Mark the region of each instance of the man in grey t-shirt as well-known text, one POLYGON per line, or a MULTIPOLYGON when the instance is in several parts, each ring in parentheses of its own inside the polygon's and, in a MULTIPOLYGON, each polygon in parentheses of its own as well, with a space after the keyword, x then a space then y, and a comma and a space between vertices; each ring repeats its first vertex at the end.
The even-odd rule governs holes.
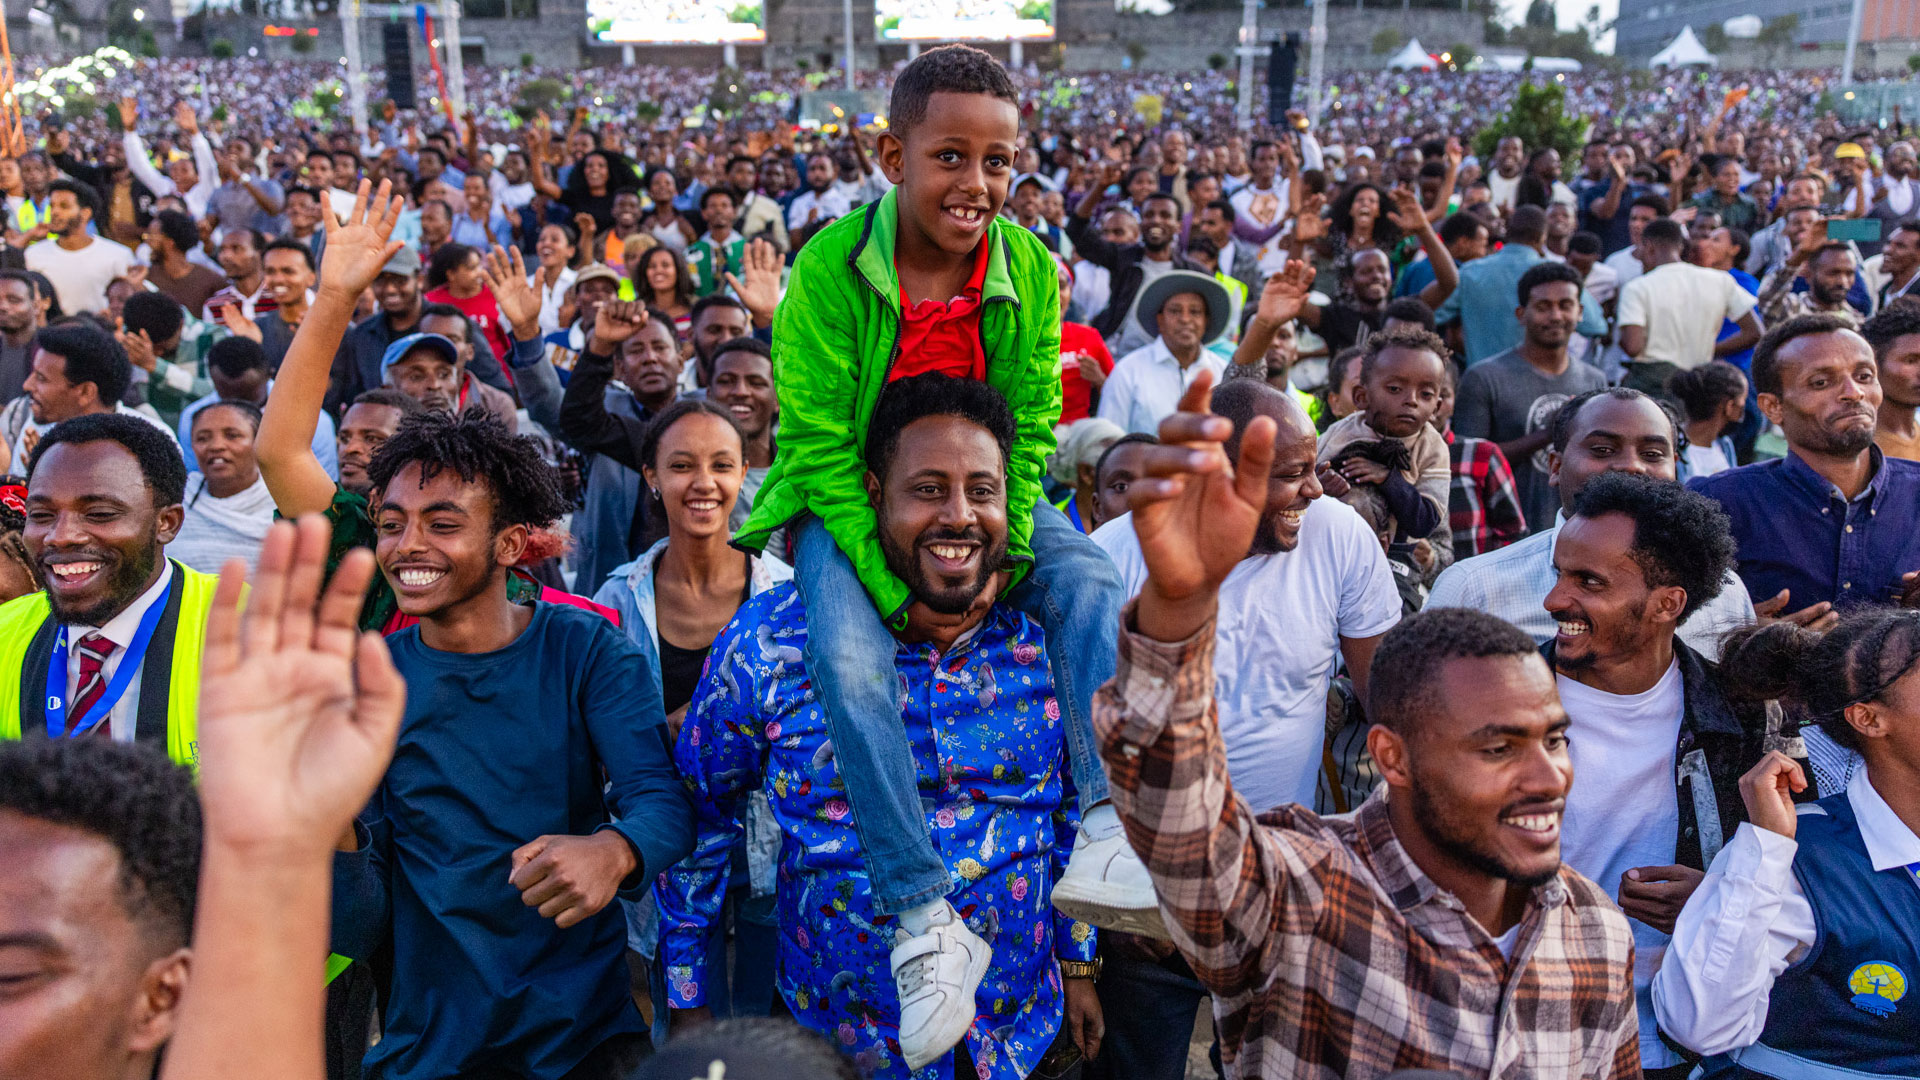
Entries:
POLYGON ((1543 262, 1526 271, 1517 286, 1520 305, 1515 311, 1524 333, 1522 344, 1471 366, 1460 380, 1452 426, 1457 435, 1496 441, 1511 465, 1529 529, 1536 532, 1552 527, 1561 500, 1548 483, 1547 456, 1552 416, 1564 402, 1581 393, 1607 385, 1601 371, 1571 358, 1567 346, 1582 316, 1580 273, 1562 263, 1543 262))

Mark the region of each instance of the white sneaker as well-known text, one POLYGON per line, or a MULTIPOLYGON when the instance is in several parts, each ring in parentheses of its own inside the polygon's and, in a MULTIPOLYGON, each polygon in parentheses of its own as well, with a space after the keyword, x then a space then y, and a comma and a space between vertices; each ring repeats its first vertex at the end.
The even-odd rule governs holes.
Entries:
POLYGON ((1169 940, 1149 873, 1128 842, 1121 822, 1111 805, 1103 802, 1085 815, 1066 870, 1050 896, 1053 906, 1068 916, 1094 926, 1164 940, 1169 940))
POLYGON ((914 935, 904 928, 896 930, 896 945, 889 958, 900 1000, 900 1046, 909 1071, 916 1071, 939 1059, 963 1038, 976 1017, 975 996, 991 959, 991 946, 969 929, 948 902, 925 933, 914 935))

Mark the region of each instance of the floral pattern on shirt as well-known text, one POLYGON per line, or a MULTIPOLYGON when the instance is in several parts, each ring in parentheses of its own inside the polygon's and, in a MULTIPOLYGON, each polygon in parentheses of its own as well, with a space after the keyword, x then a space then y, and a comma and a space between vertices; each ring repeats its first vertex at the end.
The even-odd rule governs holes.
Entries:
MULTIPOLYGON (((888 963, 896 925, 872 907, 865 864, 821 709, 803 663, 806 617, 793 584, 784 584, 750 599, 714 644, 676 748, 676 762, 694 794, 697 839, 693 854, 658 878, 663 931, 660 954, 673 1007, 694 1008, 705 1002, 707 928, 719 914, 745 793, 765 789, 783 834, 778 874, 779 990, 799 1022, 831 1039, 877 1080, 903 1080, 909 1075, 898 1047, 898 999, 888 963)), ((1052 689, 1039 626, 1007 605, 997 605, 973 634, 944 656, 927 646, 901 646, 895 657, 906 701, 903 717, 930 832, 953 880, 952 904, 994 951, 977 996, 978 1017, 966 1040, 979 1080, 1022 1080, 1038 1065, 1060 1028, 1064 1002, 1056 958, 1092 959, 1096 942, 1092 928, 1054 913, 1048 898, 1071 850, 1078 814, 1067 763, 1065 730, 1052 689)), ((953 1077, 954 1057, 950 1054, 913 1075, 922 1080, 953 1077)))

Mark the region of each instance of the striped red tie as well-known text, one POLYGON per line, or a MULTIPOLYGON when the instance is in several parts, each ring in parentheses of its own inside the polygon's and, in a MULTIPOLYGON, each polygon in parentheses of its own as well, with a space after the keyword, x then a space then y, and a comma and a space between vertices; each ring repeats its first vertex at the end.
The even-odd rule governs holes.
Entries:
MULTIPOLYGON (((116 643, 97 634, 90 634, 78 641, 79 661, 79 678, 74 701, 67 714, 67 736, 72 737, 76 727, 102 695, 108 682, 104 670, 104 663, 118 647, 116 643)), ((110 724, 102 723, 96 725, 93 730, 98 733, 109 733, 110 724)))

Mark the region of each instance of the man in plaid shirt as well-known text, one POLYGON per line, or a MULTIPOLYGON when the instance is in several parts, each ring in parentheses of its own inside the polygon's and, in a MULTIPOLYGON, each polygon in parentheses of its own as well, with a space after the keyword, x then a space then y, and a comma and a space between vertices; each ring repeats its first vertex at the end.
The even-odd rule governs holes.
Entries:
POLYGON ((1523 538, 1528 531, 1512 471, 1497 442, 1460 436, 1452 431, 1451 424, 1456 389, 1454 368, 1446 365, 1448 379, 1442 388, 1439 404, 1432 422, 1449 445, 1452 475, 1449 512, 1456 562, 1494 550, 1523 538))
POLYGON ((1213 995, 1221 1048, 1229 1076, 1369 1080, 1403 1068, 1432 1068, 1494 1079, 1640 1077, 1630 927, 1602 890, 1559 863, 1559 822, 1572 775, 1554 678, 1527 635, 1489 616, 1457 608, 1419 613, 1387 634, 1371 667, 1369 748, 1387 784, 1352 815, 1324 819, 1296 805, 1256 815, 1233 791, 1212 703, 1214 616, 1220 584, 1244 556, 1264 515, 1277 425, 1265 415, 1246 425, 1236 472, 1220 445, 1233 434, 1230 421, 1205 414, 1211 379, 1202 375, 1168 420, 1128 498, 1149 578, 1124 614, 1116 675, 1095 698, 1095 725, 1127 835, 1152 875, 1172 940, 1213 995))

